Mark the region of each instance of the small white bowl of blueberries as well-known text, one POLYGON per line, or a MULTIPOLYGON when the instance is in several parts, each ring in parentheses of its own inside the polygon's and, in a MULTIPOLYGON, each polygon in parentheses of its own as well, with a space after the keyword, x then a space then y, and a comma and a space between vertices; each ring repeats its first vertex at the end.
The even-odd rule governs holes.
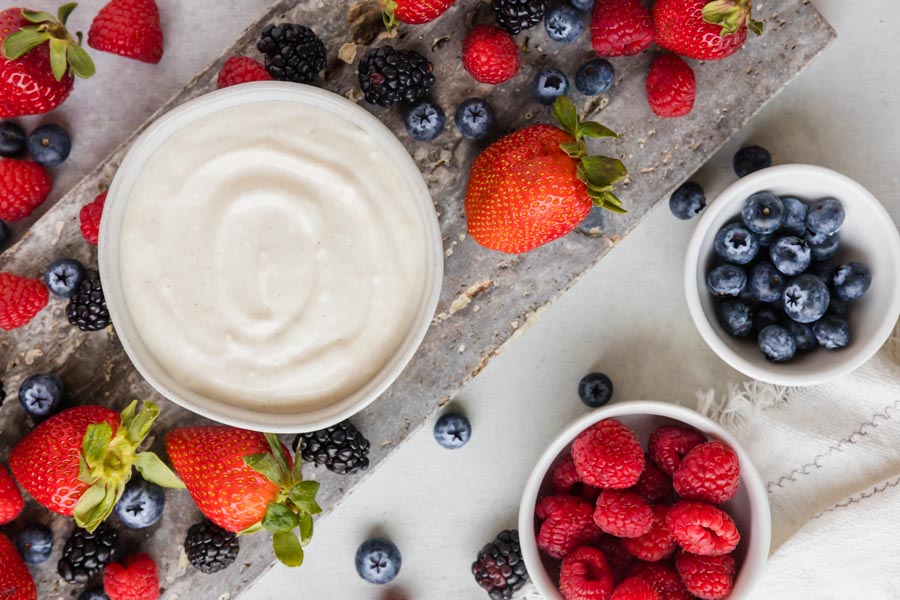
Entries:
POLYGON ((900 236, 889 214, 872 194, 850 178, 823 167, 804 165, 782 165, 750 173, 722 192, 702 215, 688 249, 685 271, 686 296, 693 321, 710 348, 732 367, 755 379, 780 385, 802 386, 819 384, 854 370, 871 358, 888 339, 900 315, 900 236))

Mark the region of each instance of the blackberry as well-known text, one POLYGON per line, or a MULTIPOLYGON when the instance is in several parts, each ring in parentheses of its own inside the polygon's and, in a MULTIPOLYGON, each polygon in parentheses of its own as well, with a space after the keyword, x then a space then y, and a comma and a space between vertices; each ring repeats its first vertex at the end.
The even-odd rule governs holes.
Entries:
POLYGON ((66 541, 58 565, 58 571, 61 577, 69 583, 78 584, 85 584, 92 580, 100 571, 113 561, 117 553, 118 534, 116 530, 103 522, 92 534, 77 527, 66 541))
POLYGON ((352 474, 358 471, 368 469, 369 465, 368 453, 371 443, 348 421, 344 421, 336 425, 316 432, 299 434, 294 438, 293 447, 295 452, 299 452, 303 460, 321 465, 338 474, 352 474))
POLYGON ((323 43, 310 28, 299 24, 279 24, 266 26, 256 47, 265 56, 265 66, 271 76, 277 80, 308 84, 316 82, 319 78, 319 74, 326 66, 326 51, 323 43))
POLYGON ((472 572, 478 584, 487 591, 492 600, 510 600, 514 592, 524 586, 528 579, 528 574, 521 554, 518 531, 514 530, 505 530, 498 534, 494 540, 483 547, 472 567, 472 572))
POLYGON ((221 528, 207 520, 191 525, 188 531, 184 544, 185 550, 190 563, 203 573, 210 574, 223 570, 232 564, 236 559, 240 549, 240 544, 236 535, 221 528))
POLYGON ((111 322, 98 272, 91 271, 78 287, 70 299, 66 309, 66 314, 70 323, 83 331, 96 331, 106 328, 111 322))
POLYGON ((493 0, 492 5, 495 15, 497 25, 514 35, 525 29, 530 28, 540 23, 543 19, 548 7, 548 0, 493 0))
POLYGON ((358 73, 361 88, 368 103, 388 108, 399 101, 410 103, 426 95, 435 81, 432 64, 427 59, 417 52, 409 50, 396 50, 390 45, 369 50, 359 64, 358 73))

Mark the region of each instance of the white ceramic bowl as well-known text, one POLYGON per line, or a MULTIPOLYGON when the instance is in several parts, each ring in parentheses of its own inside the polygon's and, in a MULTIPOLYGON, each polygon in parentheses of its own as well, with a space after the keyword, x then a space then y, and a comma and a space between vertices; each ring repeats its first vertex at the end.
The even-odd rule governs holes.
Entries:
POLYGON ((135 141, 116 173, 105 204, 99 239, 99 264, 106 300, 116 332, 127 354, 142 376, 163 396, 192 411, 214 420, 240 427, 279 433, 312 431, 337 423, 362 409, 373 401, 394 382, 420 345, 434 315, 441 287, 443 271, 443 251, 440 231, 429 191, 419 170, 405 149, 389 129, 364 109, 340 96, 315 87, 283 82, 260 82, 231 87, 192 100, 162 116, 135 141), (420 299, 410 329, 394 355, 366 385, 347 398, 320 409, 303 412, 262 412, 227 404, 191 391, 173 379, 149 352, 138 335, 127 306, 121 285, 119 252, 121 227, 130 195, 146 161, 169 136, 201 118, 230 107, 263 101, 293 102, 326 110, 360 127, 375 141, 392 161, 415 197, 426 237, 426 244, 421 250, 425 275, 420 299))
POLYGON ((733 368, 755 379, 779 385, 798 386, 816 385, 853 371, 871 358, 888 339, 900 315, 900 236, 889 214, 873 195, 850 178, 823 167, 804 165, 783 165, 759 171, 741 179, 723 191, 702 214, 688 248, 685 265, 685 288, 688 306, 693 320, 701 335, 713 351, 733 368), (856 260, 868 264, 873 274, 872 285, 866 296, 850 305, 849 320, 852 339, 848 347, 838 351, 819 350, 808 353, 799 353, 791 362, 775 364, 768 362, 751 339, 734 339, 723 330, 716 317, 714 300, 706 289, 705 276, 715 261, 713 246, 716 233, 725 224, 739 215, 746 198, 763 189, 779 195, 793 195, 809 202, 829 196, 839 199, 845 208, 846 218, 840 231, 841 245, 833 261, 837 265, 856 260))
POLYGON ((539 459, 525 487, 519 509, 519 536, 524 561, 532 582, 546 600, 564 600, 557 588, 559 561, 546 556, 539 551, 536 541, 535 507, 539 498, 552 494, 550 477, 555 466, 568 455, 573 441, 580 433, 599 421, 615 417, 634 431, 645 450, 650 434, 660 425, 687 425, 700 431, 712 440, 720 440, 734 449, 738 456, 741 467, 741 482, 736 497, 724 505, 725 510, 732 516, 741 534, 741 541, 735 552, 738 568, 733 591, 729 600, 739 600, 747 596, 764 571, 769 551, 771 534, 771 516, 766 490, 758 473, 746 453, 734 438, 714 422, 689 409, 668 403, 643 401, 617 403, 591 412, 573 422, 552 442, 539 459))

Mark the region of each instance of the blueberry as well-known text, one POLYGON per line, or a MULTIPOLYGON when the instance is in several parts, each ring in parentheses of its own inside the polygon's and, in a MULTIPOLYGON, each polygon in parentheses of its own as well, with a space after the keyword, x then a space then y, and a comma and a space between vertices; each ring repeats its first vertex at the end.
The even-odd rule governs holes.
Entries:
POLYGON ((669 205, 672 214, 679 219, 684 220, 688 220, 698 215, 706 206, 706 199, 704 190, 700 184, 689 180, 677 188, 670 198, 669 205))
POLYGON ((836 253, 840 244, 840 235, 837 233, 830 235, 818 234, 808 230, 804 237, 810 248, 813 260, 818 261, 826 261, 832 258, 836 253))
POLYGON ((769 248, 778 235, 776 231, 776 233, 761 234, 757 234, 758 239, 760 247, 765 248, 769 248))
POLYGON ((9 238, 9 231, 6 223, 0 220, 0 252, 4 249, 9 238))
POLYGON ((165 491, 159 486, 145 480, 139 476, 134 476, 127 484, 123 494, 114 508, 115 513, 123 525, 132 529, 141 529, 152 526, 161 519, 165 505, 165 491))
POLYGON ((71 152, 71 139, 65 129, 58 125, 48 124, 37 128, 27 137, 27 146, 33 160, 43 166, 55 166, 64 162, 71 152))
POLYGON ((86 589, 78 596, 77 600, 109 600, 109 597, 106 595, 102 586, 96 586, 86 589))
POLYGON ((834 288, 837 296, 842 300, 847 301, 851 301, 856 300, 864 296, 871 286, 872 278, 869 268, 865 265, 859 262, 852 262, 838 268, 833 277, 834 288))
POLYGON ((827 349, 832 350, 844 348, 850 343, 850 333, 849 326, 846 320, 841 317, 834 315, 828 315, 813 325, 813 330, 819 344, 827 349))
POLYGON ((577 9, 583 11, 587 11, 592 9, 596 0, 570 0, 571 4, 577 9))
POLYGON ((749 282, 750 281, 748 278, 748 285, 741 292, 738 296, 738 300, 752 309, 757 308, 760 304, 759 299, 751 292, 749 282))
POLYGON ((612 381, 606 374, 594 372, 584 376, 580 381, 578 387, 578 393, 582 402, 589 407, 596 408, 606 405, 610 402, 613 394, 614 388, 612 381))
POLYGON ((477 140, 485 137, 493 130, 496 124, 495 112, 486 100, 479 98, 470 98, 461 103, 458 107, 455 114, 455 124, 462 136, 468 139, 477 140))
POLYGON ((824 316, 830 303, 830 296, 826 284, 817 276, 810 274, 803 274, 789 281, 783 295, 785 312, 792 319, 800 323, 813 323, 824 316))
POLYGON ((757 237, 748 229, 739 222, 726 225, 720 229, 715 238, 714 249, 718 256, 728 262, 741 265, 750 263, 756 256, 759 250, 759 242, 757 237))
POLYGON ((808 213, 808 206, 801 200, 795 197, 781 197, 785 212, 784 222, 782 226, 785 232, 789 233, 796 236, 803 236, 806 231, 806 221, 808 213))
POLYGON ((362 543, 356 552, 355 563, 357 573, 367 582, 375 584, 387 584, 397 577, 401 567, 402 560, 400 552, 394 543, 389 540, 381 538, 373 538, 362 543))
POLYGON ((772 324, 761 330, 757 341, 760 349, 769 362, 785 362, 790 360, 795 356, 797 349, 797 344, 792 334, 785 328, 779 325, 772 324))
POLYGON ((35 565, 45 563, 49 558, 53 547, 54 539, 52 531, 47 527, 41 524, 33 524, 24 528, 20 533, 16 541, 17 548, 25 563, 35 565))
POLYGON ((742 268, 729 264, 718 266, 708 273, 706 280, 707 286, 710 293, 717 297, 739 296, 747 284, 747 277, 746 273, 742 268))
POLYGON ((61 259, 52 263, 44 275, 44 280, 50 291, 56 295, 64 298, 68 298, 72 296, 79 285, 83 281, 87 274, 85 267, 78 261, 74 259, 61 259))
POLYGON ((463 415, 456 413, 445 413, 438 418, 434 427, 434 437, 441 446, 448 449, 458 449, 465 445, 470 439, 472 430, 469 420, 463 415))
POLYGON ((26 149, 26 135, 24 129, 16 123, 9 121, 3 121, 0 125, 0 157, 4 157, 13 158, 22 156, 26 149))
POLYGON ((784 221, 785 210, 781 199, 766 190, 752 195, 746 200, 741 212, 742 218, 748 229, 757 234, 771 234, 780 229, 784 221))
POLYGON ((539 103, 546 105, 552 105, 559 96, 563 96, 568 92, 569 84, 568 79, 562 71, 554 68, 548 68, 538 72, 534 78, 532 87, 534 96, 539 103))
POLYGON ((784 318, 783 313, 769 306, 759 309, 753 316, 754 330, 757 335, 770 325, 780 325, 784 318))
POLYGON ((719 307, 718 314, 719 320, 722 326, 728 334, 737 337, 746 337, 750 335, 753 330, 753 318, 751 309, 745 304, 739 301, 731 300, 723 304, 719 307))
POLYGON ((808 269, 812 261, 812 252, 807 242, 795 236, 787 236, 777 239, 770 248, 770 257, 775 267, 780 271, 786 275, 791 276, 799 275, 808 269))
POLYGON ((807 229, 814 233, 827 236, 837 233, 843 224, 845 217, 844 209, 840 201, 834 198, 826 198, 812 204, 809 210, 806 223, 807 229))
POLYGON ((782 325, 789 331, 794 338, 796 345, 798 351, 805 352, 813 350, 819 346, 811 325, 807 324, 798 323, 790 319, 785 319, 782 325))
POLYGON ((733 168, 738 177, 744 177, 754 172, 770 167, 772 164, 772 158, 770 153, 766 150, 758 146, 749 146, 740 150, 734 155, 733 162, 733 168))
POLYGON ((830 300, 828 312, 842 317, 846 317, 849 311, 847 302, 835 295, 832 295, 830 300))
POLYGON ((446 120, 443 110, 437 105, 426 99, 420 99, 406 110, 404 121, 406 128, 411 137, 418 141, 430 141, 436 138, 444 129, 446 120))
POLYGON ((832 281, 835 269, 833 263, 827 260, 821 261, 813 261, 807 271, 817 276, 824 281, 828 282, 832 281))
POLYGON ((786 283, 786 278, 770 263, 765 260, 754 265, 749 278, 748 287, 754 298, 762 302, 769 303, 773 303, 781 301, 786 283))
POLYGON ((37 374, 29 377, 22 382, 18 391, 19 400, 27 414, 36 420, 41 420, 56 412, 63 400, 65 393, 64 387, 60 379, 53 375, 47 374, 37 374))
POLYGON ((585 96, 593 96, 601 94, 611 88, 615 81, 615 71, 613 66, 608 60, 598 58, 588 61, 581 65, 576 73, 575 82, 576 89, 585 96))
POLYGON ((545 15, 544 25, 548 35, 553 40, 565 43, 569 43, 574 41, 581 35, 583 28, 583 16, 581 12, 569 4, 563 3, 559 3, 550 8, 545 15))

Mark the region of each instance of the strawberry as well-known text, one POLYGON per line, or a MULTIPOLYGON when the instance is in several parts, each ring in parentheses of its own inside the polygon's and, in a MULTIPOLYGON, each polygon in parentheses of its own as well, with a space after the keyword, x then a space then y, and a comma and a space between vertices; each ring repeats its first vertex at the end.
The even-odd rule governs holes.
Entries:
POLYGON ((10 8, 0 13, 0 118, 42 114, 53 110, 67 99, 74 85, 74 75, 83 78, 88 78, 94 74, 95 68, 90 56, 80 46, 80 32, 76 41, 65 28, 66 20, 77 4, 70 3, 59 7, 57 18, 48 13, 20 8, 10 8))
POLYGON ((388 30, 392 30, 398 20, 411 25, 422 24, 432 21, 440 16, 454 4, 455 0, 382 0, 383 19, 388 30))
POLYGON ((471 171, 465 202, 465 210, 469 232, 475 241, 487 248, 509 253, 523 253, 569 233, 585 218, 593 205, 601 206, 615 212, 625 212, 620 201, 612 192, 612 185, 626 176, 626 169, 619 159, 599 156, 587 156, 586 137, 615 138, 616 134, 598 123, 580 121, 573 105, 565 96, 560 96, 554 106, 554 114, 561 126, 534 125, 509 134, 491 145, 476 158, 471 171))
POLYGON ((248 57, 240 56, 231 56, 224 64, 218 76, 218 86, 220 89, 243 83, 258 81, 265 81, 273 79, 264 66, 260 62, 248 57))
POLYGON ((591 39, 593 48, 598 55, 605 57, 613 57, 635 55, 647 49, 653 41, 653 25, 650 13, 641 0, 596 0, 591 20, 591 39))
POLYGON ((318 482, 302 480, 302 461, 293 465, 287 450, 274 434, 267 434, 225 426, 198 426, 172 430, 166 436, 165 442, 168 455, 176 472, 180 475, 199 510, 214 523, 228 531, 246 534, 266 529, 272 532, 275 557, 288 566, 299 566, 303 560, 303 546, 307 545, 312 535, 313 524, 312 515, 320 513, 321 509, 315 499, 319 486, 318 482), (299 527, 300 538, 293 532, 299 527))
POLYGON ((50 510, 66 516, 74 515, 77 525, 92 532, 108 517, 132 475, 132 466, 136 467, 144 479, 165 487, 183 487, 182 483, 154 453, 136 451, 148 434, 159 413, 158 406, 146 401, 142 410, 137 413, 137 401, 133 401, 121 414, 100 406, 80 406, 63 411, 42 422, 14 447, 9 458, 10 467, 18 482, 41 504, 50 510))
POLYGON ((665 53, 656 58, 648 75, 646 86, 648 102, 651 108, 656 115, 666 118, 671 118, 685 116, 692 111, 696 96, 696 81, 694 71, 679 56, 669 53, 665 53))
POLYGON ((6 467, 0 464, 0 525, 8 523, 14 520, 21 512, 24 506, 24 502, 21 494, 15 482, 6 467))
POLYGON ((27 567, 12 542, 0 532, 0 572, 0 597, 4 600, 38 600, 37 592, 35 584, 27 567))
POLYGON ((95 49, 152 64, 159 63, 163 54, 163 38, 158 7, 155 0, 112 0, 99 11, 94 19, 88 33, 88 45, 95 49))
POLYGON ((100 194, 91 202, 83 206, 79 211, 80 228, 83 236, 88 243, 94 245, 98 244, 100 224, 107 193, 105 190, 100 194))
POLYGON ((745 43, 749 29, 759 36, 763 30, 763 24, 751 18, 752 0, 656 0, 652 15, 656 43, 663 48, 680 55, 699 60, 720 60, 737 52, 745 43))
POLYGON ((107 566, 103 575, 103 585, 104 591, 110 600, 158 600, 160 591, 158 569, 154 560, 144 553, 126 558, 121 564, 113 563, 107 566))
POLYGON ((472 29, 465 38, 462 51, 462 60, 464 68, 478 83, 499 84, 513 78, 520 69, 521 63, 519 49, 511 35, 498 27, 487 25, 481 25, 472 29))
POLYGON ((36 279, 29 279, 0 271, 0 329, 9 331, 25 325, 49 303, 49 293, 43 281, 36 279))
POLYGON ((40 205, 45 201, 52 187, 52 181, 42 166, 30 161, 8 158, 0 159, 0 219, 9 222, 15 222, 28 216, 40 205))

